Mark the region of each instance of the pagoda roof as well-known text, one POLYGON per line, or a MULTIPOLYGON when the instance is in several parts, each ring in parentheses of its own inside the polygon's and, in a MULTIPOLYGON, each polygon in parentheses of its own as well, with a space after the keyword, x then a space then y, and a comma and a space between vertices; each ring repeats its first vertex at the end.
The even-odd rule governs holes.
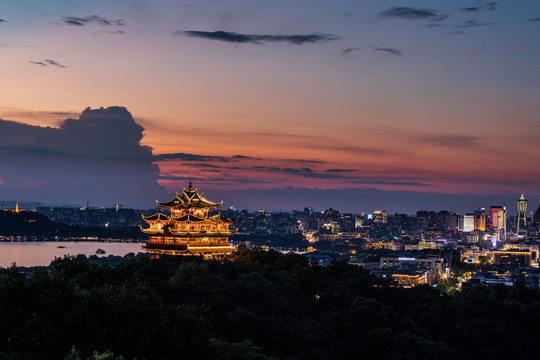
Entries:
POLYGON ((165 233, 164 229, 158 229, 146 228, 142 228, 142 226, 140 226, 141 231, 146 234, 152 235, 161 234, 165 234, 165 233))
POLYGON ((166 222, 170 221, 170 217, 162 213, 158 213, 153 215, 147 216, 142 215, 143 220, 144 220, 147 222, 156 222, 154 221, 162 222, 166 222))
POLYGON ((230 218, 224 216, 220 214, 217 214, 208 218, 210 219, 217 222, 229 223, 233 223, 235 221, 230 218))
POLYGON ((158 205, 163 207, 172 208, 204 208, 208 209, 217 208, 221 206, 223 202, 217 203, 212 202, 205 199, 203 193, 199 194, 196 188, 194 191, 190 182, 187 191, 184 187, 182 194, 176 193, 176 197, 169 201, 163 202, 157 201, 158 205))
POLYGON ((194 215, 190 214, 187 214, 177 218, 173 218, 174 221, 181 222, 203 222, 208 219, 202 217, 198 217, 194 215))

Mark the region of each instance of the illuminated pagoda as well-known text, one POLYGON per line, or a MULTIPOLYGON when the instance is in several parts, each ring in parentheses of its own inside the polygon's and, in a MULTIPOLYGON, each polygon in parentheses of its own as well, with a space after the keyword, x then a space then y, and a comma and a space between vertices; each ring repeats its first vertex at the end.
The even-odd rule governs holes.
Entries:
POLYGON ((154 255, 195 255, 202 256, 206 259, 219 258, 231 252, 234 247, 228 238, 238 230, 228 229, 234 221, 220 214, 208 217, 209 210, 220 208, 223 202, 213 203, 204 198, 204 193, 198 194, 197 189, 193 190, 191 180, 188 189, 184 189, 180 195, 177 191, 175 199, 165 202, 157 202, 159 206, 170 209, 170 216, 160 212, 147 217, 143 216, 143 220, 149 224, 149 228, 140 228, 145 233, 151 236, 149 241, 140 245, 154 255))

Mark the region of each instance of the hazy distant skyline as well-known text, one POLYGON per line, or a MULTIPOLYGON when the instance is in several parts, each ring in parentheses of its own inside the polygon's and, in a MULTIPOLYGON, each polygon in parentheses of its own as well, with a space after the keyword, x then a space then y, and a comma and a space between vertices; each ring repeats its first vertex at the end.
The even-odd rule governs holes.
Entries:
POLYGON ((7 1, 0 3, 0 48, 3 68, 0 95, 0 199, 79 204, 109 205, 122 202, 125 206, 147 208, 185 187, 191 178, 200 190, 228 207, 301 209, 306 206, 342 208, 345 212, 369 212, 373 203, 392 212, 423 208, 464 211, 454 206, 460 198, 475 206, 506 205, 513 213, 516 199, 524 191, 532 211, 540 194, 540 101, 540 42, 540 3, 533 1, 361 1, 271 1, 80 1, 7 1))

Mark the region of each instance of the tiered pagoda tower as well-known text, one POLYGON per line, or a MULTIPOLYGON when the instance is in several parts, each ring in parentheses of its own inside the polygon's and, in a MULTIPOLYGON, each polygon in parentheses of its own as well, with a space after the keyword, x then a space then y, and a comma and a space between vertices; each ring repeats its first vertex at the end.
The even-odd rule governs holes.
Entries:
POLYGON ((231 252, 234 248, 228 237, 235 234, 237 230, 228 229, 233 220, 219 214, 208 217, 209 210, 219 208, 223 203, 214 203, 205 199, 203 193, 199 194, 196 188, 194 191, 190 180, 188 190, 184 188, 181 194, 177 193, 175 198, 166 202, 157 202, 159 206, 170 209, 170 215, 159 213, 143 218, 150 226, 149 228, 140 228, 143 232, 150 235, 150 240, 141 246, 150 252, 159 255, 200 255, 207 259, 219 258, 231 252))

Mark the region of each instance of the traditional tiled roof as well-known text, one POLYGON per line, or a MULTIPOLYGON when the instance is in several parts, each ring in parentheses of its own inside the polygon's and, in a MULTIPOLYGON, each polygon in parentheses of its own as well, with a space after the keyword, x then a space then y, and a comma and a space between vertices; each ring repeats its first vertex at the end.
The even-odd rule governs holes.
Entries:
POLYGON ((181 222, 203 222, 208 219, 201 217, 199 217, 191 214, 187 214, 177 218, 173 218, 174 221, 181 222))
POLYGON ((180 208, 184 209, 191 208, 195 208, 208 209, 217 208, 221 206, 223 202, 217 203, 211 202, 204 198, 204 194, 198 194, 197 189, 193 190, 192 186, 190 181, 188 191, 184 187, 182 194, 176 193, 176 197, 169 201, 165 202, 161 202, 157 201, 158 205, 163 207, 172 208, 180 208))
POLYGON ((143 220, 144 220, 147 222, 168 222, 171 220, 170 217, 162 213, 158 213, 153 215, 147 216, 142 216, 143 220))
POLYGON ((140 226, 141 231, 146 234, 151 235, 164 235, 165 233, 164 229, 146 228, 142 228, 142 226, 140 226))
POLYGON ((232 223, 235 221, 231 219, 220 214, 217 214, 208 218, 210 219, 217 222, 228 223, 232 223))

